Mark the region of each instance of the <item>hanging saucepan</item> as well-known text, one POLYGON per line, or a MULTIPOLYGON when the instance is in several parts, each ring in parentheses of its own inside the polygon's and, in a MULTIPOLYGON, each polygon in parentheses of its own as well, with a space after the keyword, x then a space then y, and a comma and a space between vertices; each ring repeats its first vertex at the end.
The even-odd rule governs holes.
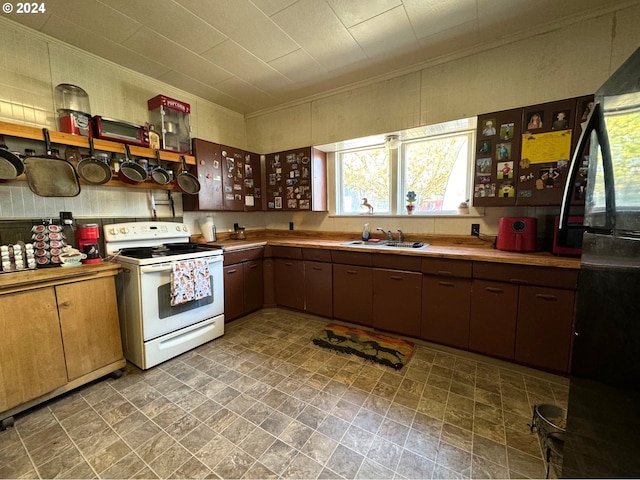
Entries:
POLYGON ((160 154, 159 150, 156 150, 156 165, 151 171, 150 175, 153 181, 160 185, 165 185, 169 183, 171 179, 169 172, 161 166, 160 158, 160 154))
POLYGON ((0 180, 13 180, 24 173, 24 165, 21 158, 9 151, 4 141, 4 137, 0 134, 0 180))
POLYGON ((148 178, 148 174, 145 168, 134 162, 130 158, 130 152, 129 145, 125 143, 125 161, 120 165, 120 169, 118 172, 118 177, 122 182, 130 184, 139 184, 143 182, 148 178))
POLYGON ((181 192, 194 195, 200 192, 201 186, 199 180, 192 174, 187 171, 186 158, 181 154, 182 170, 177 176, 174 181, 174 183, 181 192))
POLYGON ((100 160, 95 157, 93 138, 89 137, 89 150, 90 156, 80 161, 77 166, 77 171, 81 179, 90 184, 97 185, 102 185, 111 180, 112 174, 111 169, 107 162, 100 160))
POLYGON ((33 156, 25 158, 24 163, 28 184, 31 191, 37 195, 45 197, 70 197, 77 196, 80 192, 80 183, 76 172, 72 164, 64 159, 51 155, 51 144, 48 129, 42 128, 43 132, 46 151, 46 155, 38 156, 33 156))

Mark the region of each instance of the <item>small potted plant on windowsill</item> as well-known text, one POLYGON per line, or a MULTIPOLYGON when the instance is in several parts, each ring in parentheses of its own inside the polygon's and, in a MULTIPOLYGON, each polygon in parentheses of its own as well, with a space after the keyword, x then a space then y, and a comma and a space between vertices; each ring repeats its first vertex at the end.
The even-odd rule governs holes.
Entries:
POLYGON ((460 203, 458 207, 458 213, 464 215, 469 214, 469 203, 468 205, 469 199, 468 199, 465 201, 460 203))
POLYGON ((415 207, 414 203, 415 203, 417 198, 416 195, 415 191, 409 191, 406 196, 407 206, 406 204, 407 213, 408 215, 412 215, 414 211, 415 207))

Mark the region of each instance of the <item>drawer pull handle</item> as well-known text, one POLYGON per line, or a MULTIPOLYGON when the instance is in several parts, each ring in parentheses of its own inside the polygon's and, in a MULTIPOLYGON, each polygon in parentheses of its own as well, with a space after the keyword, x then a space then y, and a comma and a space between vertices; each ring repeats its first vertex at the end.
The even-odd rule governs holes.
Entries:
POLYGON ((550 301, 557 301, 558 299, 558 297, 554 295, 544 294, 536 294, 535 296, 540 299, 550 301))
POLYGON ((525 280, 519 279, 517 278, 513 278, 515 279, 510 279, 509 282, 512 283, 525 284, 528 282, 525 280))
POLYGON ((256 264, 250 264, 249 267, 251 269, 255 269, 259 266, 256 264))
POLYGON ((321 267, 317 266, 313 266, 312 269, 317 271, 321 271, 324 269, 321 267))
POLYGON ((485 287, 485 290, 492 293, 504 293, 504 290, 500 288, 494 287, 485 287))
POLYGON ((356 275, 359 273, 355 270, 346 270, 346 273, 352 275, 356 275))
POLYGON ((228 270, 227 273, 228 274, 232 274, 237 273, 237 269, 230 269, 232 270, 228 270))
POLYGON ((396 275, 388 277, 392 280, 396 280, 401 281, 404 279, 400 276, 394 276, 396 275))
POLYGON ((439 281, 439 285, 449 287, 451 287, 455 285, 451 282, 441 281, 439 281))
POLYGON ((60 305, 64 307, 68 307, 71 306, 71 302, 69 301, 64 301, 66 302, 62 302, 60 305))
POLYGON ((292 265, 294 264, 290 262, 286 262, 285 265, 285 266, 290 267, 294 266, 292 265))
POLYGON ((438 270, 438 274, 440 275, 453 276, 452 272, 448 271, 444 271, 440 270, 439 272, 438 270))

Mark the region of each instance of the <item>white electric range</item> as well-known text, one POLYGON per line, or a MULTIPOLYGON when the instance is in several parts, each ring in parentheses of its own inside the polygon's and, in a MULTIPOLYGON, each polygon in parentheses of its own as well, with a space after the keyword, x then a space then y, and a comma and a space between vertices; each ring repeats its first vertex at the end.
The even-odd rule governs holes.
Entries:
POLYGON ((122 342, 126 359, 144 370, 152 367, 223 335, 224 327, 223 248, 188 242, 191 232, 186 224, 174 222, 128 222, 103 226, 106 252, 110 259, 122 265, 122 271, 116 278, 122 342), (176 262, 186 263, 192 260, 205 260, 211 284, 211 296, 171 306, 172 276, 176 262))

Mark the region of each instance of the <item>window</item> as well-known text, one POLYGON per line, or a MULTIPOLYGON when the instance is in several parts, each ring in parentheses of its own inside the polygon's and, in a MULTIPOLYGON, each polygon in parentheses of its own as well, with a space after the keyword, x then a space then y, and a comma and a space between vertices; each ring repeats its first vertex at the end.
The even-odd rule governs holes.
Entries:
POLYGON ((415 192, 414 214, 440 214, 457 212, 458 205, 470 197, 470 175, 473 153, 476 123, 476 118, 470 118, 401 132, 402 144, 398 150, 390 150, 383 143, 385 137, 371 137, 379 144, 349 149, 336 152, 336 176, 337 184, 336 213, 344 215, 367 213, 368 207, 365 203, 372 206, 374 214, 406 214, 406 196, 409 191, 415 192))
POLYGON ((379 147, 344 152, 340 154, 341 187, 337 190, 342 193, 340 201, 342 214, 351 214, 368 213, 368 207, 364 204, 375 205, 374 213, 390 213, 391 184, 390 179, 391 165, 387 148, 379 147))

